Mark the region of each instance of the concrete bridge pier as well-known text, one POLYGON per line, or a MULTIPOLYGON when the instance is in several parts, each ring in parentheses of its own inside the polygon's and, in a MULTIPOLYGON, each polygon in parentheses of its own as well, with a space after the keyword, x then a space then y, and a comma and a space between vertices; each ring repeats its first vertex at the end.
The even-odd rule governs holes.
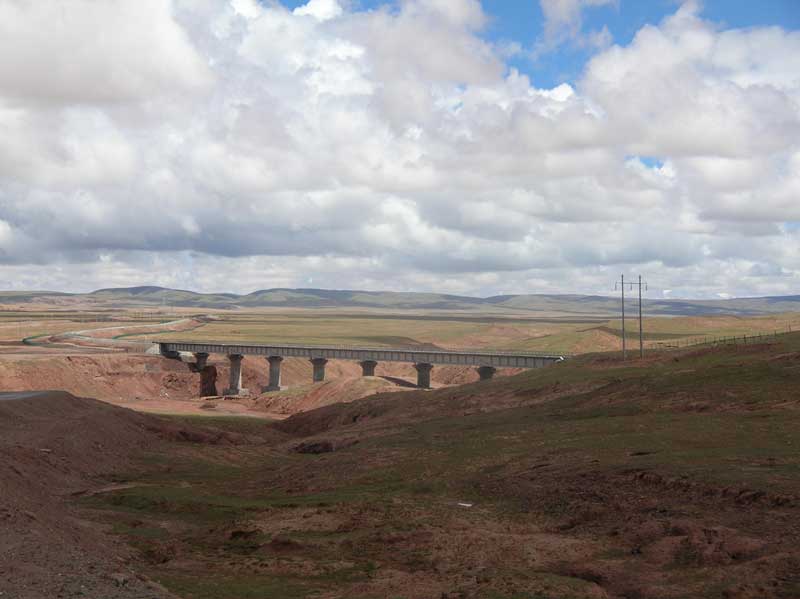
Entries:
POLYGON ((283 357, 279 356, 269 356, 267 360, 269 364, 269 379, 268 386, 264 388, 264 391, 275 391, 280 390, 281 364, 283 357))
POLYGON ((362 376, 366 377, 367 376, 375 376, 375 369, 377 365, 377 361, 371 360, 365 360, 360 362, 362 369, 362 376))
POLYGON ((311 358, 310 361, 313 367, 313 382, 323 382, 325 378, 325 365, 327 364, 328 360, 324 358, 311 358))
POLYGON ((481 366, 476 369, 481 381, 489 380, 492 379, 496 372, 496 368, 489 366, 481 366))
POLYGON ((194 352, 193 354, 195 361, 187 364, 192 372, 200 374, 200 397, 217 396, 217 391, 216 385, 217 373, 216 368, 212 365, 208 364, 209 353, 203 352, 194 352))
POLYGON ((225 395, 242 395, 248 391, 242 388, 242 365, 243 355, 239 354, 229 354, 228 357, 230 364, 230 374, 228 387, 224 392, 225 395))
POLYGON ((195 360, 194 367, 197 372, 202 372, 206 367, 208 362, 209 354, 204 352, 198 352, 194 354, 195 360))
POLYGON ((431 372, 433 368, 433 365, 429 363, 415 363, 414 366, 417 372, 417 386, 421 388, 427 389, 431 388, 431 372))

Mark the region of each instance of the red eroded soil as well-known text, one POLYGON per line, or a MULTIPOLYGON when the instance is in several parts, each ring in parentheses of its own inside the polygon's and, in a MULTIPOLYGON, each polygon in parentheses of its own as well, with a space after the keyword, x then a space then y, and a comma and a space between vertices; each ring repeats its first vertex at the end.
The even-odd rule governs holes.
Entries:
POLYGON ((184 399, 196 396, 199 390, 199 376, 191 372, 185 364, 153 356, 108 353, 110 354, 67 355, 39 357, 21 356, 4 356, 0 363, 0 388, 17 391, 59 389, 78 395, 95 397, 99 399, 121 401, 149 398, 161 398, 184 399))
MULTIPOLYGON (((452 366, 440 366, 436 365, 431 372, 431 380, 434 387, 469 383, 477 381, 479 377, 474 367, 452 366)), ((282 385, 291 386, 307 384, 312 378, 312 367, 308 360, 289 358, 282 363, 281 378, 282 385)), ((392 379, 401 379, 397 382, 402 386, 404 382, 410 384, 416 384, 417 374, 412 363, 384 362, 377 365, 375 373, 376 377, 384 377, 392 379)), ((356 378, 362 375, 360 364, 352 361, 330 360, 326 366, 326 380, 341 378, 356 378)), ((499 369, 497 376, 505 376, 518 373, 520 369, 499 369)), ((262 359, 246 358, 245 362, 250 365, 259 364, 254 368, 261 368, 262 359)))
POLYGON ((337 378, 316 384, 308 383, 285 391, 263 394, 252 401, 252 409, 265 412, 271 416, 279 418, 333 404, 349 402, 379 393, 386 393, 407 389, 392 381, 379 377, 361 377, 357 378, 337 378))
MULTIPOLYGON (((288 358, 282 363, 282 384, 288 391, 263 395, 261 390, 267 385, 268 365, 262 358, 246 357, 243 363, 243 385, 250 393, 249 399, 219 401, 213 404, 201 401, 201 396, 221 395, 228 386, 229 374, 228 361, 222 356, 212 356, 207 369, 202 375, 193 371, 189 364, 156 356, 110 352, 106 353, 47 355, 4 355, 0 363, 0 389, 19 391, 60 389, 81 396, 92 397, 141 411, 163 413, 189 413, 202 414, 213 408, 216 413, 244 414, 258 416, 270 415, 280 417, 341 401, 350 401, 378 392, 406 389, 415 386, 416 372, 411 364, 389 363, 378 365, 375 378, 367 382, 362 379, 360 366, 355 362, 332 360, 326 365, 326 384, 312 385, 312 367, 308 360, 288 358)), ((435 367, 433 372, 434 387, 477 381, 476 369, 468 367, 435 367)), ((498 376, 515 372, 509 369, 498 372, 498 376)))
MULTIPOLYGON (((261 389, 266 385, 266 365, 262 359, 245 358, 243 365, 244 386, 250 391, 250 399, 237 400, 249 410, 272 417, 279 418, 337 403, 346 403, 378 393, 402 391, 416 388, 416 372, 412 364, 394 363, 378 364, 375 377, 363 377, 358 362, 331 360, 326 366, 326 379, 324 383, 312 383, 312 367, 309 361, 304 359, 284 359, 281 370, 281 382, 284 389, 280 392, 260 393, 261 389)), ((473 367, 435 367, 432 373, 432 383, 435 388, 478 381, 479 376, 473 367)), ((217 388, 220 392, 225 388, 228 375, 227 365, 223 362, 214 363, 217 370, 217 388)), ((500 369, 496 376, 504 376, 517 373, 520 369, 500 369)), ((217 402, 217 407, 223 405, 217 402)))

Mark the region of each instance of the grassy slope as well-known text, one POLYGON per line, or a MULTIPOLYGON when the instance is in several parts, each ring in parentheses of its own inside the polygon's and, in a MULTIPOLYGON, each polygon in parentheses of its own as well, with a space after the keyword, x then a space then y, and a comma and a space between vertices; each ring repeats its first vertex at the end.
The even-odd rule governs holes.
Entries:
POLYGON ((141 549, 148 572, 183 597, 240 599, 260 597, 479 597, 489 599, 622 596, 631 597, 793 597, 800 593, 800 409, 800 336, 792 334, 769 346, 718 349, 676 354, 625 365, 608 356, 587 356, 554 367, 495 381, 434 392, 399 393, 320 409, 261 430, 259 423, 228 420, 219 425, 265 436, 263 444, 234 448, 174 445, 152 457, 136 480, 142 485, 91 498, 87 505, 141 549), (316 439, 343 447, 336 452, 317 455, 295 453, 293 446, 316 439))

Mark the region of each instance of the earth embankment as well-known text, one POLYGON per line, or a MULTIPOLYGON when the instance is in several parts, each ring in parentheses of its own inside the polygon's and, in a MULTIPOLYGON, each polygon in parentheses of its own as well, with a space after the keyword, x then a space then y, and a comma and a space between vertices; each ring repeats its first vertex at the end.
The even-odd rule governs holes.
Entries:
MULTIPOLYGON (((211 404, 200 400, 201 396, 221 395, 228 385, 229 370, 228 361, 222 356, 211 356, 207 370, 201 374, 194 371, 185 363, 156 356, 141 354, 108 352, 104 353, 52 355, 4 355, 0 361, 0 389, 23 391, 58 389, 80 396, 91 397, 140 410, 161 413, 201 413, 209 408, 219 413, 282 417, 339 401, 347 402, 380 392, 403 390, 414 384, 417 375, 410 364, 380 364, 376 377, 361 378, 361 367, 354 362, 332 360, 326 367, 326 383, 311 385, 312 367, 308 360, 288 358, 282 365, 282 383, 288 389, 277 393, 261 393, 268 381, 268 366, 264 360, 249 356, 243 361, 243 387, 249 390, 250 397, 211 404)), ((434 385, 441 386, 470 381, 478 378, 473 368, 462 367, 434 368, 434 385)))

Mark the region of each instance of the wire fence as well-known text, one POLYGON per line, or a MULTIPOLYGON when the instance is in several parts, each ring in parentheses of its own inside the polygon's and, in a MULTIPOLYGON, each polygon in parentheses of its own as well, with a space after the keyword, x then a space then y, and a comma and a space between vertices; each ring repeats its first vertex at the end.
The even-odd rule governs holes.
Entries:
POLYGON ((775 330, 771 332, 761 332, 738 335, 724 336, 713 336, 709 335, 688 337, 669 341, 655 343, 653 349, 681 349, 690 347, 703 346, 730 345, 743 345, 763 343, 771 340, 775 340, 781 336, 789 334, 798 330, 789 326, 785 329, 775 330))

